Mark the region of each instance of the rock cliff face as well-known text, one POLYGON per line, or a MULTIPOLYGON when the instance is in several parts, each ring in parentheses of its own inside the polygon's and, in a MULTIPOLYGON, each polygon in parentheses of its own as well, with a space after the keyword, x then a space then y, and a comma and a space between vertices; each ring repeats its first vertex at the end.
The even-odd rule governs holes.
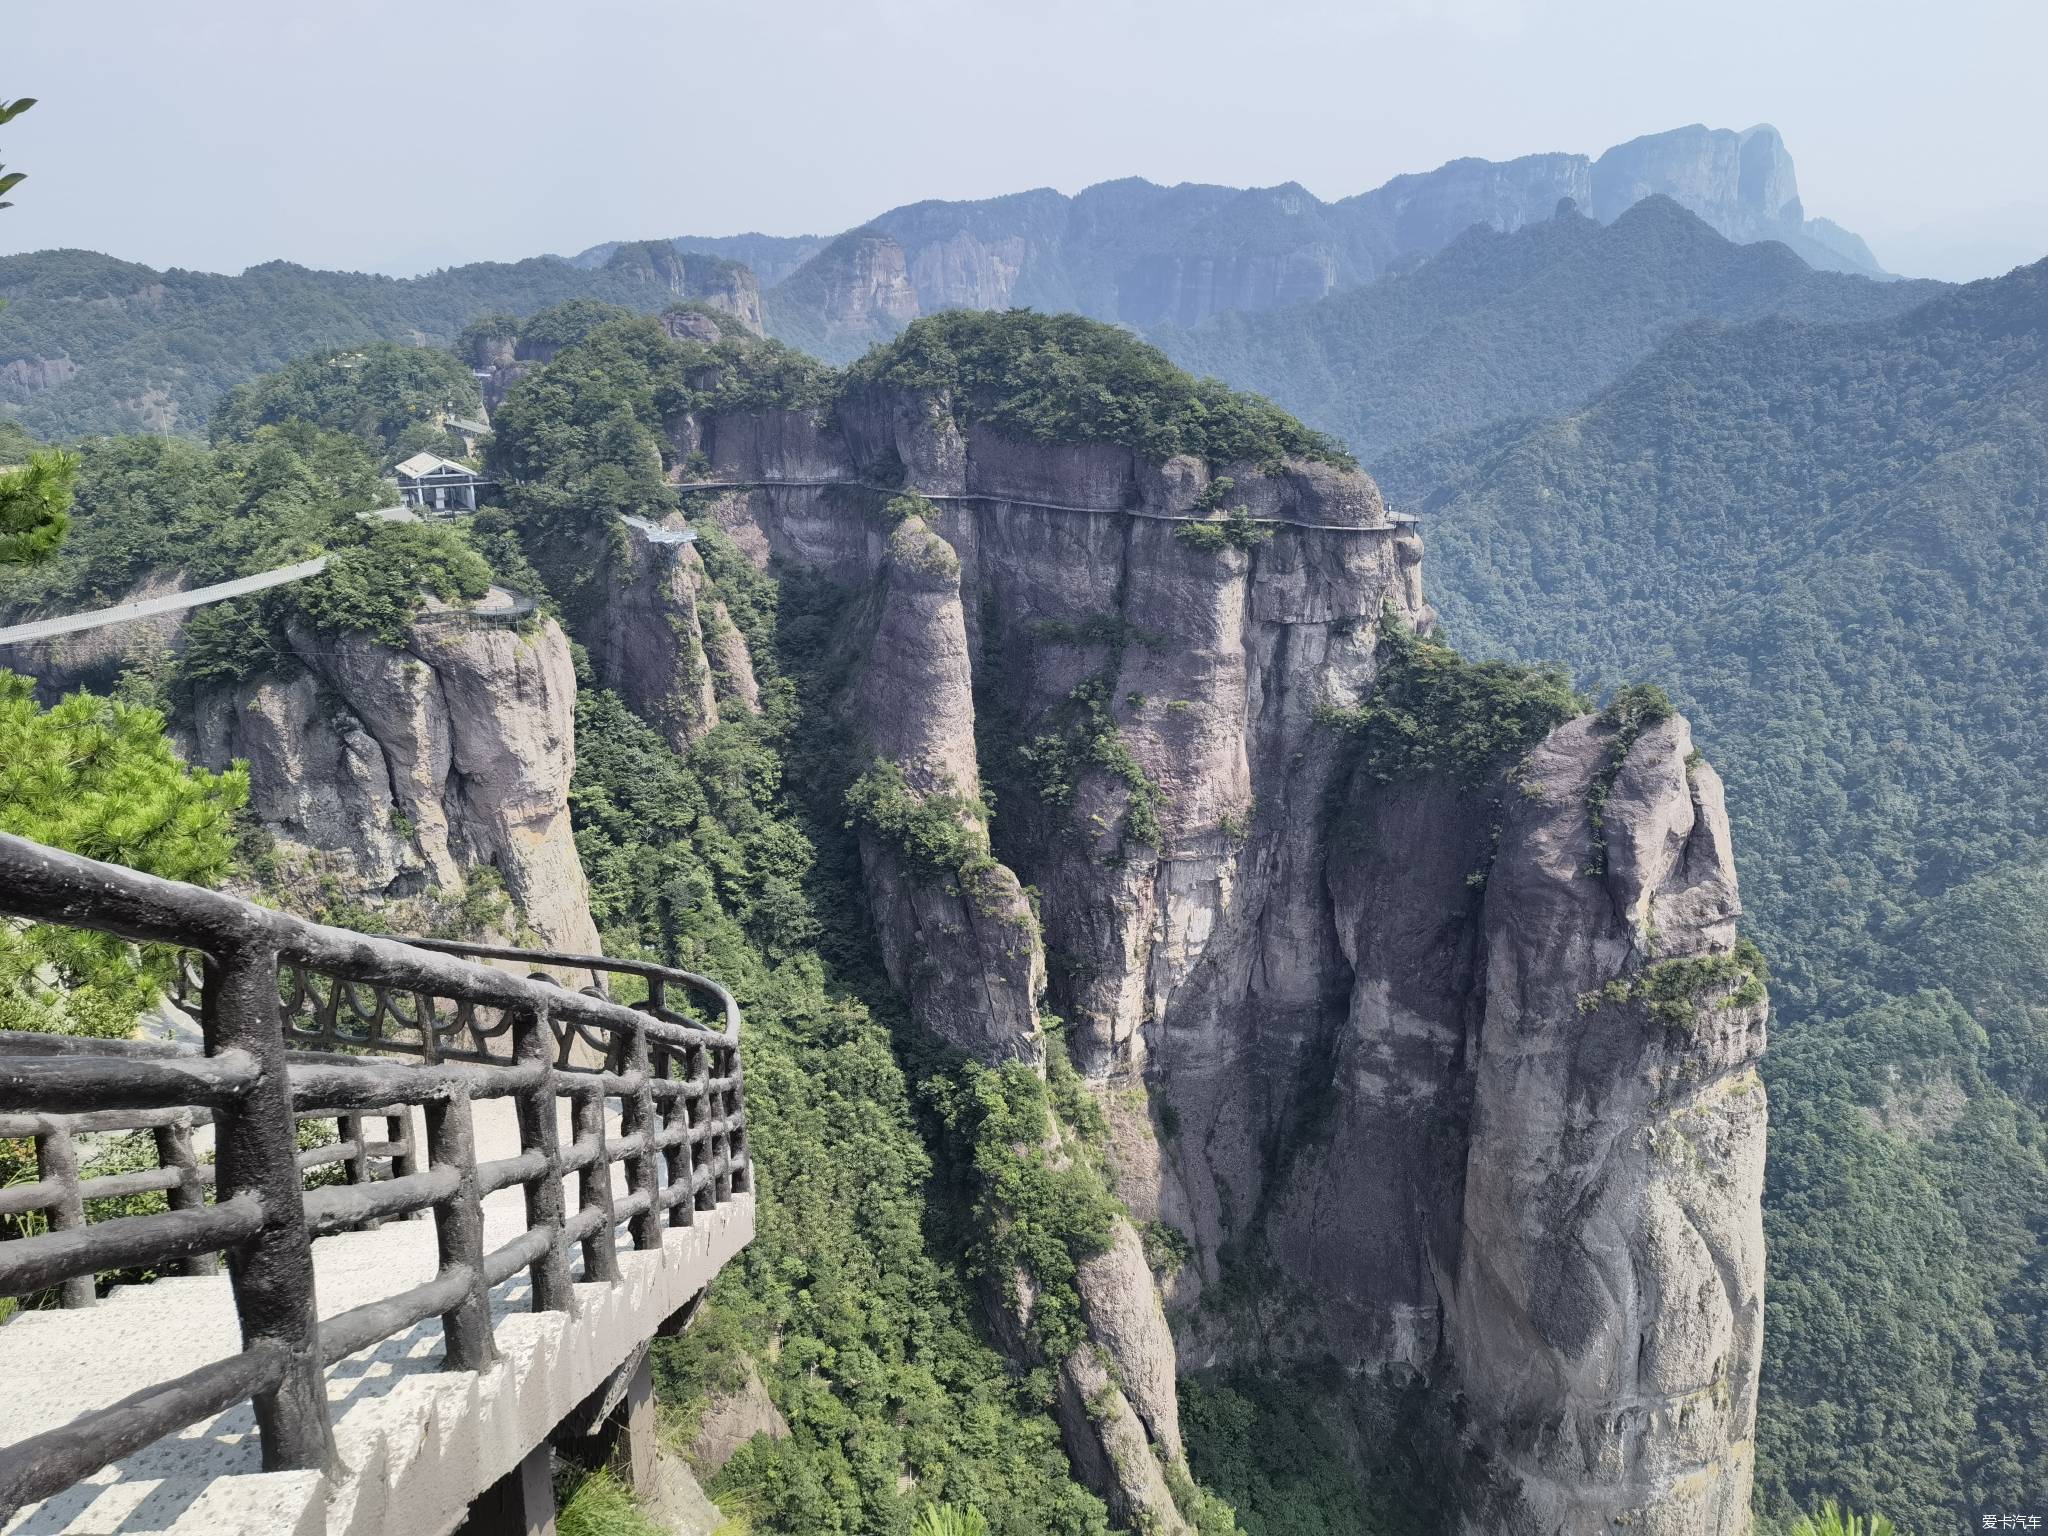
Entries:
POLYGON ((766 315, 772 333, 818 355, 837 358, 854 356, 877 336, 891 334, 920 313, 919 295, 909 279, 905 249, 896 239, 877 230, 864 228, 839 236, 766 296, 766 315))
POLYGON ((702 562, 682 530, 623 525, 609 554, 610 588, 585 636, 596 675, 679 751, 688 750, 719 724, 721 708, 757 709, 758 692, 749 657, 721 599, 708 591, 702 562))
POLYGON ((1110 1112, 1115 1189, 1134 1220, 1177 1227, 1195 1254, 1159 1301, 1132 1225, 1083 1269, 1081 1298, 1091 1345, 1061 1365, 1069 1451, 1118 1508, 1179 1527, 1160 1472, 1179 1463, 1173 1367, 1333 1359, 1347 1370, 1409 1372, 1457 1404, 1463 1531, 1744 1533, 1760 1315, 1763 1002, 1732 957, 1738 901, 1719 786, 1676 719, 1634 737, 1585 717, 1482 776, 1373 780, 1322 714, 1372 698, 1390 624, 1428 630, 1416 531, 1390 522, 1369 479, 1324 465, 1158 464, 1111 445, 1025 443, 956 420, 947 404, 878 389, 844 398, 833 418, 777 411, 676 423, 724 479, 904 483, 928 499, 913 515, 876 515, 889 494, 800 485, 717 494, 708 512, 758 562, 813 568, 852 588, 861 620, 847 714, 909 804, 942 803, 983 856, 938 870, 863 824, 862 863, 885 958, 924 1027, 986 1061, 1038 1061, 1037 990, 1066 1021, 1069 1051, 1110 1112), (1265 535, 1197 541, 1182 535, 1222 476, 1265 535), (1226 1254, 1264 1254, 1270 1283, 1249 1329, 1233 1314, 1226 1254), (1041 949, 1022 886, 1038 892, 1041 949))
POLYGON ((245 758, 250 768, 252 810, 288 861, 302 862, 345 898, 387 900, 435 893, 460 898, 484 868, 494 870, 516 909, 516 921, 546 947, 590 953, 600 949, 569 824, 567 791, 573 766, 574 674, 565 638, 551 620, 531 632, 441 617, 416 624, 403 651, 360 635, 291 634, 291 644, 304 670, 216 689, 198 699, 190 726, 189 756, 214 769, 245 758))
POLYGON ((1792 159, 1776 129, 1764 124, 1739 132, 1696 125, 1648 136, 1608 149, 1591 165, 1591 210, 1603 222, 1611 222, 1646 196, 1661 194, 1673 198, 1733 241, 1782 240, 1815 268, 1876 274, 1882 271, 1865 242, 1827 219, 1807 219, 1799 194, 1792 159))
POLYGON ((756 335, 762 334, 763 319, 761 293, 755 273, 737 261, 681 250, 665 240, 622 244, 614 249, 603 265, 608 272, 636 280, 663 291, 674 299, 702 302, 735 315, 756 335))

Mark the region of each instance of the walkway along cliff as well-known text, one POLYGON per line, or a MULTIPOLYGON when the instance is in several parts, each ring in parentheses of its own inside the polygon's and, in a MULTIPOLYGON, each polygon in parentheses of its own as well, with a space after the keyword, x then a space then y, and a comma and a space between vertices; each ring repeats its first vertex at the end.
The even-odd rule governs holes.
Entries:
MULTIPOLYGON (((1014 1132, 1018 1153, 1050 1168, 1099 1168, 1117 1206, 1075 1257, 1073 1331, 1038 1274, 990 1277, 989 1314, 1016 1358, 1055 1363, 1068 1452, 1121 1517, 1147 1530, 1189 1530, 1176 1370, 1336 1363, 1355 1376, 1423 1382, 1441 1410, 1463 1532, 1746 1532, 1762 1291, 1762 967, 1735 937, 1739 903, 1720 785, 1679 719, 1652 705, 1487 716, 1495 675, 1431 642, 1417 527, 1390 517, 1370 479, 1340 463, 1270 455, 1239 463, 1007 432, 946 388, 903 389, 857 369, 830 405, 673 413, 663 453, 692 525, 772 573, 834 583, 844 604, 841 722, 856 779, 847 800, 881 952, 923 1029, 1010 1080, 1059 1066, 1040 1019, 1055 1014, 1107 1134, 1049 1112, 1014 1132), (1187 1253, 1154 1269, 1141 1232, 1187 1253)), ((752 686, 699 549, 617 526, 585 536, 574 557, 597 567, 578 628, 599 676, 682 739, 752 686), (624 643, 621 611, 662 643, 624 643)))
POLYGON ((640 962, 384 939, 317 925, 228 897, 0 835, 0 917, 46 921, 177 948, 197 1044, 0 1032, 0 1135, 33 1141, 39 1178, 7 1188, 0 1216, 40 1216, 0 1241, 0 1296, 61 1298, 0 1328, 0 1528, 24 1536, 140 1529, 248 1536, 553 1530, 550 1441, 601 1462, 615 1440, 635 1485, 651 1486, 655 1459, 650 1337, 685 1326, 712 1280, 755 1232, 737 1004, 708 979, 640 962), (637 1007, 453 957, 448 952, 632 976, 647 994, 637 1007), (80 1143, 147 1131, 156 1166, 82 1178, 80 1143), (108 1199, 161 1190, 167 1210, 108 1213, 108 1199), (134 1278, 97 1300, 95 1272, 134 1278), (302 1150, 303 1127, 337 1134, 302 1150))

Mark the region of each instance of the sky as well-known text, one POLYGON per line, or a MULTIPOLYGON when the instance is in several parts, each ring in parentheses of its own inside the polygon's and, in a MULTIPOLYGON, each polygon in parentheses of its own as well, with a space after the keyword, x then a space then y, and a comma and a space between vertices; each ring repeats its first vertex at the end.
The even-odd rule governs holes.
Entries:
POLYGON ((81 246, 154 265, 233 271, 270 258, 404 275, 464 261, 574 252, 606 239, 743 232, 834 233, 905 201, 989 196, 1047 184, 1068 192, 1121 175, 1259 186, 1294 180, 1331 199, 1461 156, 1584 151, 1695 121, 1723 128, 1775 123, 1794 157, 1805 208, 1865 235, 1887 267, 1910 274, 1970 279, 2048 254, 2048 143, 2037 71, 2048 50, 2048 5, 2036 0, 1724 0, 1713 7, 1639 0, 789 0, 226 0, 9 0, 1 95, 39 103, 0 131, 0 162, 28 174, 0 219, 0 252, 81 246))

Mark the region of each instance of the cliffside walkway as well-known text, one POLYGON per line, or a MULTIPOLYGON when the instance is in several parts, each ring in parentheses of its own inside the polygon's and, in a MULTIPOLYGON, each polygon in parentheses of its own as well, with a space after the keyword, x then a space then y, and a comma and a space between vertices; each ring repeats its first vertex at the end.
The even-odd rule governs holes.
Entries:
MULTIPOLYGON (((676 482, 678 491, 688 493, 697 491, 843 487, 893 494, 913 495, 935 503, 999 503, 1042 510, 1104 516, 1118 516, 1173 523, 1195 523, 1217 521, 1212 518, 1150 512, 1126 507, 1105 507, 1043 501, 997 492, 934 492, 907 486, 889 486, 853 478, 839 477, 814 479, 706 480, 676 482)), ((1252 521, 1266 526, 1349 533, 1387 533, 1418 521, 1412 514, 1389 513, 1389 522, 1376 524, 1330 524, 1306 523, 1290 519, 1256 518, 1252 521)))
POLYGON ((0 835, 0 916, 58 922, 179 949, 177 1003, 199 1017, 205 1046, 0 1033, 0 1137, 33 1144, 38 1178, 0 1188, 0 1293, 38 1303, 0 1326, 0 1530, 14 1536, 125 1531, 377 1536, 552 1531, 552 1456, 618 1457, 636 1480, 654 1474, 650 1338, 685 1325, 713 1276, 750 1240, 755 1219, 735 1003, 710 980, 652 964, 356 935, 0 835), (648 997, 631 1008, 551 979, 475 963, 486 959, 635 978, 648 997))
POLYGON ((319 556, 302 562, 226 582, 92 611, 0 628, 0 645, 40 641, 79 631, 176 612, 234 598, 317 575, 325 571, 329 557, 319 556))

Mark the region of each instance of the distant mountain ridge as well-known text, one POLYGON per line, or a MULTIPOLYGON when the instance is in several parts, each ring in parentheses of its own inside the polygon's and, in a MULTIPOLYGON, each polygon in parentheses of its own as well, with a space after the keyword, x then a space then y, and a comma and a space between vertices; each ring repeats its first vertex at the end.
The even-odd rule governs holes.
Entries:
POLYGON ((1597 156, 1546 152, 1499 163, 1469 157, 1330 203, 1294 183, 1250 190, 1189 182, 1167 188, 1135 177, 1098 184, 1070 197, 1047 187, 980 201, 928 201, 897 207, 834 239, 677 236, 677 249, 758 262, 774 333, 835 362, 849 359, 916 316, 950 308, 1069 310, 1142 329, 1307 302, 1372 281, 1441 249, 1476 224, 1507 232, 1546 219, 1565 197, 1608 224, 1646 196, 1667 195, 1734 242, 1780 241, 1813 268, 1886 276, 1864 241, 1829 221, 1806 217, 1790 155, 1776 129, 1764 124, 1739 132, 1697 124, 1628 141, 1597 156))
POLYGON ((1148 333, 1179 365, 1260 392, 1351 446, 1366 462, 1439 434, 1466 432, 1514 417, 1550 415, 1578 404, 1609 384, 1681 327, 1697 320, 1743 321, 1777 313, 1817 322, 1891 317, 1946 291, 1944 285, 1815 270, 1777 243, 1737 244, 1664 194, 1652 194, 1603 223, 1565 200, 1551 217, 1505 233, 1482 225, 1469 228, 1435 256, 1380 281, 1331 294, 1309 305, 1216 315, 1195 328, 1165 327, 1148 333))
POLYGON ((1599 155, 1539 154, 1499 163, 1467 158, 1328 204, 1296 184, 1250 190, 1195 184, 1164 187, 1135 178, 1099 184, 1071 197, 1046 188, 975 202, 906 204, 837 237, 754 234, 605 243, 574 256, 466 264, 406 280, 267 262, 236 276, 154 269, 85 251, 47 251, 0 258, 0 414, 46 436, 137 430, 203 434, 211 407, 233 386, 316 350, 379 340, 445 344, 470 320, 494 311, 522 315, 579 296, 655 311, 678 299, 717 303, 778 338, 829 361, 846 362, 919 316, 948 308, 1065 310, 1169 335, 1211 320, 1303 306, 1417 267, 1477 226, 1508 234, 1550 219, 1562 198, 1609 224, 1646 196, 1668 195, 1730 241, 1780 240, 1809 265, 1878 273, 1873 257, 1857 238, 1804 214, 1789 154, 1773 128, 1735 133, 1696 125, 1632 141, 1599 155))
POLYGON ((0 258, 0 413, 47 437, 137 431, 204 435, 210 413, 231 387, 316 351, 383 340, 446 346, 470 320, 491 312, 527 313, 580 296, 656 311, 675 301, 703 302, 730 311, 757 332, 762 324, 762 294, 753 272, 739 263, 654 241, 618 244, 587 268, 550 255, 511 263, 477 263, 409 278, 316 270, 277 260, 232 276, 177 269, 162 271, 89 251, 57 250, 0 258))

